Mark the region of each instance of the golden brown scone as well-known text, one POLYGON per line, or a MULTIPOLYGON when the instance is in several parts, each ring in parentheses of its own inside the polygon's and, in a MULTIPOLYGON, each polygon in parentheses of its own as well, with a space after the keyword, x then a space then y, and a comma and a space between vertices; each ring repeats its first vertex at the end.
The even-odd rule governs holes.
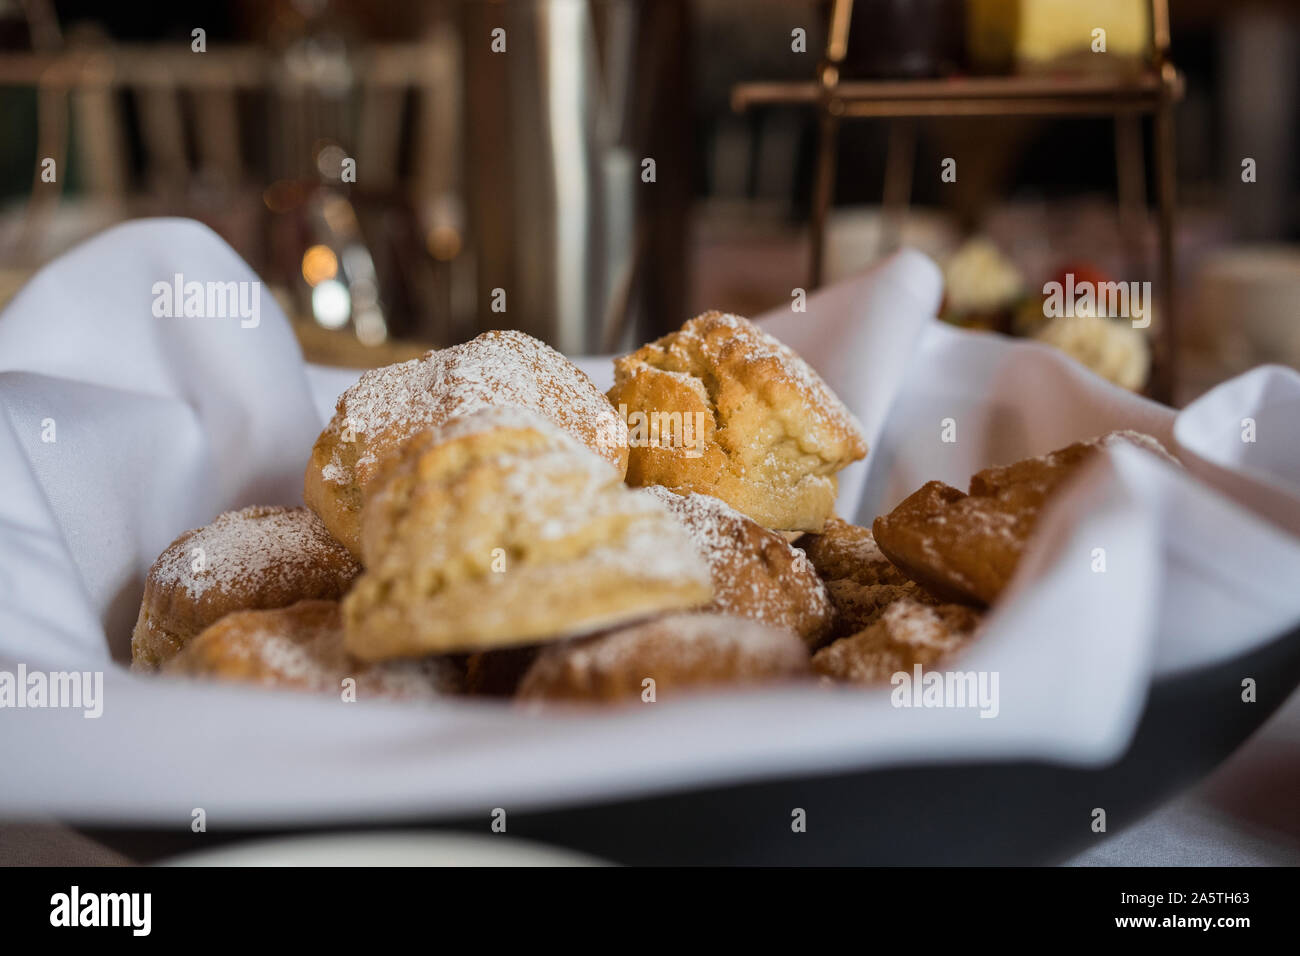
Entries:
POLYGON ((374 663, 360 662, 345 651, 338 602, 310 600, 277 609, 231 613, 204 631, 163 666, 164 673, 243 682, 324 693, 344 694, 344 679, 354 679, 355 700, 379 697, 430 699, 457 691, 458 670, 450 660, 441 658, 374 663))
POLYGON ((688 321, 682 328, 615 361, 615 382, 607 397, 629 424, 628 483, 636 486, 661 485, 679 493, 696 492, 718 497, 765 527, 777 530, 818 531, 831 513, 836 492, 836 472, 867 454, 859 424, 825 383, 797 354, 744 318, 711 311, 688 321))
POLYGON ((488 408, 434 429, 405 444, 400 458, 368 494, 363 508, 361 542, 366 569, 343 602, 348 649, 365 660, 494 649, 590 632, 653 613, 697 606, 711 599, 709 571, 665 505, 624 485, 617 468, 535 413, 513 408, 488 408))
POLYGON ((909 579, 885 557, 876 544, 871 529, 851 524, 837 517, 829 520, 821 533, 804 534, 797 542, 825 582, 835 613, 830 637, 834 639, 861 631, 876 621, 888 605, 902 598, 909 598, 927 604, 937 603, 924 589, 909 579))
POLYGON ((795 678, 808 673, 808 655, 805 646, 794 634, 747 619, 704 613, 670 615, 600 635, 550 645, 544 648, 523 678, 517 695, 522 699, 605 702, 640 698, 647 689, 646 679, 654 681, 655 700, 701 686, 746 684, 795 678))
POLYGON ((982 605, 991 604, 1011 578, 1037 517, 1037 509, 1020 507, 992 498, 969 496, 939 481, 930 481, 898 505, 891 513, 876 518, 873 528, 878 544, 891 560, 930 592, 945 600, 982 605))
POLYGON ((305 475, 304 498, 338 539, 360 558, 358 537, 362 496, 383 460, 413 436, 484 407, 515 406, 536 412, 583 443, 624 474, 627 460, 627 426, 584 373, 555 350, 523 332, 489 331, 464 344, 428 353, 421 358, 369 371, 338 399, 335 414, 315 443, 305 475))
POLYGON ((906 580, 901 584, 862 584, 852 578, 846 578, 825 582, 835 613, 829 638, 835 639, 859 632, 877 621, 889 606, 899 600, 908 599, 923 604, 933 605, 939 603, 916 583, 906 580))
POLYGON ((890 514, 878 517, 872 527, 879 547, 895 565, 933 594, 945 600, 982 605, 993 604, 1011 578, 1045 504, 1052 493, 1103 448, 1119 442, 1136 445, 1174 461, 1155 439, 1137 432, 1114 432, 1034 458, 978 472, 971 480, 969 495, 938 481, 929 482, 898 505, 890 514))
POLYGON ((210 624, 235 611, 283 607, 306 598, 336 599, 345 592, 360 569, 346 549, 331 537, 320 520, 306 508, 256 506, 221 514, 205 527, 185 532, 162 553, 147 574, 142 604, 132 638, 133 668, 139 670, 154 670, 210 624))
POLYGON ((709 565, 713 587, 713 600, 701 610, 743 617, 796 633, 810 647, 819 646, 829 634, 834 614, 826 588, 801 550, 791 546, 779 533, 766 530, 719 499, 695 493, 680 496, 658 485, 645 490, 666 504, 686 529, 696 548, 709 565))
POLYGON ((984 469, 971 477, 970 494, 974 496, 993 497, 1028 506, 1041 506, 1052 492, 1102 449, 1123 443, 1143 449, 1173 464, 1179 463, 1153 436, 1130 430, 1109 432, 1095 438, 1075 443, 1042 456, 1024 459, 1008 465, 984 469))
POLYGON ((803 550, 821 578, 826 581, 851 580, 863 585, 905 585, 910 581, 884 554, 876 544, 872 529, 851 524, 837 517, 831 517, 820 533, 803 534, 795 543, 803 550))
POLYGON ((924 668, 938 663, 968 643, 980 621, 979 613, 963 605, 927 605, 905 598, 891 603, 876 622, 857 634, 839 639, 814 655, 811 665, 816 672, 841 680, 860 683, 887 682, 897 671, 910 672, 917 663, 924 668))

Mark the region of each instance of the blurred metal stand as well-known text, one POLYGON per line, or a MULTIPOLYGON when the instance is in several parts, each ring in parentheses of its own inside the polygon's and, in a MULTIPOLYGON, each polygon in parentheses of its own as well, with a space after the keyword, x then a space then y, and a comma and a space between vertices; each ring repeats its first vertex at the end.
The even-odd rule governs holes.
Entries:
POLYGON ((1131 125, 1135 116, 1153 116, 1155 174, 1158 196, 1159 281, 1163 308, 1156 331, 1151 395, 1163 402, 1173 401, 1177 347, 1173 225, 1175 202, 1173 107, 1183 94, 1183 79, 1169 59, 1170 36, 1167 0, 1151 0, 1152 58, 1137 77, 1080 75, 1016 76, 934 79, 842 81, 841 73, 848 47, 854 0, 832 0, 826 48, 814 82, 748 82, 733 87, 732 104, 736 111, 772 105, 801 105, 816 108, 819 120, 819 142, 813 189, 809 285, 814 288, 823 282, 827 223, 833 198, 839 126, 844 119, 886 118, 892 120, 885 192, 886 212, 896 217, 910 190, 913 132, 904 122, 915 117, 994 116, 1115 116, 1117 124, 1117 160, 1120 164, 1121 214, 1127 216, 1135 205, 1134 184, 1141 175, 1141 142, 1131 125), (1139 163, 1138 172, 1122 168, 1126 161, 1139 163))
POLYGON ((536 0, 512 4, 469 4, 463 7, 462 35, 466 58, 466 178, 480 323, 512 324, 572 353, 617 349, 661 321, 660 309, 671 309, 671 322, 679 321, 681 303, 654 302, 666 273, 684 270, 684 209, 689 193, 690 171, 681 160, 679 145, 690 117, 679 101, 673 119, 652 130, 643 120, 661 113, 673 72, 684 72, 685 39, 663 26, 686 21, 683 2, 649 4, 632 0, 536 0), (487 39, 495 27, 505 28, 509 55, 492 52, 487 39), (498 289, 505 293, 507 313, 498 317, 491 310, 498 289), (643 160, 654 160, 654 181, 643 181, 643 160))

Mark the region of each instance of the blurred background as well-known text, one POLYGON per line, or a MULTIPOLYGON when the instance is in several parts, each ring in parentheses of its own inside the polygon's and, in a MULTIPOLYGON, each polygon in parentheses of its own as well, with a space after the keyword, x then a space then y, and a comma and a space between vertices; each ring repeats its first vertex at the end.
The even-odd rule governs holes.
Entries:
POLYGON ((905 244, 924 250, 946 270, 945 320, 995 333, 1036 336, 1059 346, 1126 387, 1184 401, 1261 360, 1300 365, 1300 176, 1300 4, 1286 0, 688 0, 432 0, 376 4, 355 0, 209 0, 108 4, 77 0, 0 0, 0 302, 60 251, 120 220, 151 215, 193 216, 221 234, 276 291, 312 360, 355 366, 382 364, 498 326, 520 327, 571 353, 618 350, 664 332, 707 307, 752 314, 791 302, 794 291, 850 274, 905 244), (1066 325, 1043 318, 1043 284, 1066 274, 1095 281, 1152 281, 1158 299, 1152 328, 1138 333, 1120 316, 1066 325))

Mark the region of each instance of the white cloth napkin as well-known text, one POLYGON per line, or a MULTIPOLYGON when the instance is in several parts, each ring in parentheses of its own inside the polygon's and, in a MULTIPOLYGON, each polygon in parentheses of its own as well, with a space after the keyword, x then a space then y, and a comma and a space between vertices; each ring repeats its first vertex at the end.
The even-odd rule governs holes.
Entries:
MULTIPOLYGON (((151 289, 179 272, 187 281, 256 282, 257 278, 215 235, 194 223, 173 220, 131 222, 90 241, 45 268, 0 316, 0 667, 104 670, 103 716, 87 720, 75 709, 13 709, 0 711, 0 814, 45 813, 78 820, 187 825, 196 806, 224 825, 377 819, 540 806, 743 779, 886 764, 1031 757, 1076 764, 1103 762, 1118 756, 1128 742, 1152 678, 1237 655, 1300 623, 1300 431, 1295 415, 1273 414, 1278 388, 1294 387, 1294 373, 1254 372, 1176 418, 1171 411, 1115 389, 1044 346, 966 333, 933 322, 942 286, 937 268, 920 254, 904 252, 874 270, 810 297, 806 314, 783 310, 764 320, 822 373, 863 422, 872 451, 864 464, 844 474, 841 512, 866 521, 926 480, 940 478, 962 487, 976 470, 1124 426, 1152 433, 1198 461, 1185 471, 1121 447, 1096 461, 1044 516, 1043 528, 985 634, 953 667, 997 674, 997 717, 985 718, 976 709, 900 708, 891 704, 890 688, 772 687, 596 713, 529 710, 485 700, 449 699, 434 705, 358 704, 230 685, 201 685, 135 675, 122 667, 144 575, 154 556, 179 532, 246 504, 300 502, 301 469, 324 416, 356 373, 305 368, 284 316, 264 293, 257 328, 243 328, 237 318, 155 318, 151 289), (1279 496, 1264 516, 1234 501, 1222 479, 1264 481, 1279 496), (1254 449, 1236 449, 1240 419, 1254 417, 1266 426, 1254 449), (1290 386, 1250 384, 1253 376, 1292 378, 1290 386), (956 442, 942 440, 945 418, 956 423, 956 442), (51 418, 57 441, 42 441, 51 418)), ((606 360, 579 360, 603 386, 610 378, 606 360)))

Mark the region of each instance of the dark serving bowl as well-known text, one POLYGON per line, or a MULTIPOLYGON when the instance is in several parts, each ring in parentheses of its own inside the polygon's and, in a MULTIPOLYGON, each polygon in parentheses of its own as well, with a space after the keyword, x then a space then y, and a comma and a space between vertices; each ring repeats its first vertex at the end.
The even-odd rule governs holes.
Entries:
MULTIPOLYGON (((852 865, 1019 865, 1057 863, 1106 836, 1092 831, 1093 808, 1105 809, 1108 834, 1121 830, 1213 769, 1273 714, 1300 682, 1300 625, 1254 651, 1207 668, 1155 682, 1131 745, 1120 759, 1105 767, 1080 769, 1043 762, 953 763, 785 778, 509 815, 510 835, 577 850, 608 861, 631 864, 852 865), (1241 701, 1243 677, 1257 679, 1257 702, 1241 701), (794 807, 806 811, 806 831, 795 833, 790 826, 794 807)), ((161 831, 96 828, 83 831, 139 861, 150 861, 227 841, 268 836, 266 831, 209 833, 200 837, 161 831)), ((428 828, 484 832, 489 808, 474 816, 417 821, 428 828)))

